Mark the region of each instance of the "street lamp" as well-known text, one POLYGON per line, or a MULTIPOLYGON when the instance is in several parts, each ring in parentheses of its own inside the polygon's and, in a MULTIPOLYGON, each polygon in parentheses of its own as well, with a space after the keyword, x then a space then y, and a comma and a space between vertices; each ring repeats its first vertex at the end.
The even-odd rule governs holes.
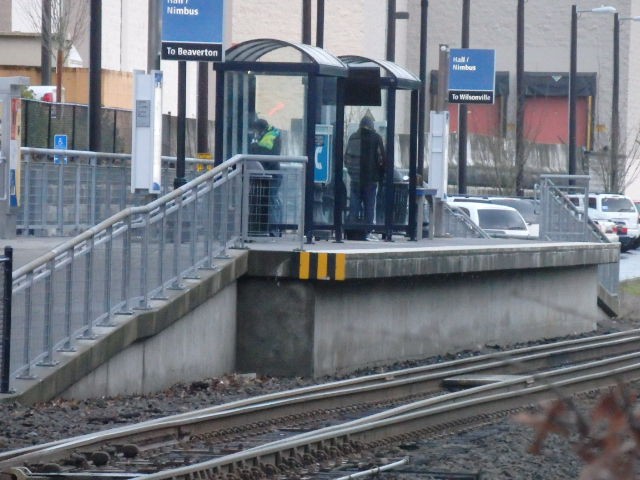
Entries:
POLYGON ((576 4, 572 5, 571 18, 570 58, 569 91, 569 166, 568 171, 569 175, 576 175, 576 88, 577 52, 577 25, 578 13, 593 13, 616 14, 616 7, 608 6, 602 6, 590 9, 577 10, 576 4))
POLYGON ((625 20, 634 21, 640 21, 640 16, 632 17, 619 17, 619 13, 614 13, 613 60, 612 104, 611 123, 610 167, 611 171, 609 192, 616 193, 619 191, 618 184, 618 159, 619 137, 619 40, 620 42, 619 34, 620 22, 625 20))

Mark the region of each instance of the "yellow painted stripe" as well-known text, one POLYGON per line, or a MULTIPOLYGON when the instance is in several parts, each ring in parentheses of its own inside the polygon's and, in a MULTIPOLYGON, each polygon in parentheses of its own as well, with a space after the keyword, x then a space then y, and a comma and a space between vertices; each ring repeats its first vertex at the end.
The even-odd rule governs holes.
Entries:
POLYGON ((328 279, 328 253, 318 253, 317 262, 317 279, 325 280, 328 279))
POLYGON ((335 280, 341 281, 346 279, 346 254, 342 253, 336 253, 335 256, 335 280))
POLYGON ((310 278, 310 252, 300 252, 299 257, 299 278, 306 280, 310 278))

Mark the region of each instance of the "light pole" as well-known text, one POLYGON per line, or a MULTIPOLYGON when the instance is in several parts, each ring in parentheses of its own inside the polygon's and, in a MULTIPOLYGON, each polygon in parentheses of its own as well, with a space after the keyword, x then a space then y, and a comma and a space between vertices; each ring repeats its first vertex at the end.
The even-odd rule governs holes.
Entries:
POLYGON ((576 5, 572 5, 571 16, 570 58, 569 91, 569 158, 568 171, 569 175, 576 175, 576 85, 577 55, 577 27, 578 13, 597 13, 616 14, 616 7, 608 6, 603 6, 590 9, 578 10, 576 5))
POLYGON ((613 71, 612 94, 611 131, 610 160, 610 184, 609 191, 613 193, 618 193, 619 189, 618 182, 618 160, 619 138, 619 64, 620 22, 624 20, 636 21, 640 21, 640 16, 632 17, 619 17, 619 13, 614 13, 614 20, 613 47, 613 71))

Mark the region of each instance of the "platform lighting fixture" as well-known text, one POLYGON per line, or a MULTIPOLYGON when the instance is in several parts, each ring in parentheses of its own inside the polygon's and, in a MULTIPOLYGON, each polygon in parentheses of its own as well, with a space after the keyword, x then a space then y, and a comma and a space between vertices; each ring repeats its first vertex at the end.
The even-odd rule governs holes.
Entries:
POLYGON ((640 21, 640 16, 628 17, 619 17, 619 13, 614 13, 614 20, 613 43, 613 71, 612 94, 611 133, 610 164, 611 173, 609 191, 616 194, 618 191, 618 160, 619 138, 619 63, 620 23, 623 21, 640 21))
POLYGON ((615 14, 617 11, 615 7, 604 5, 590 9, 580 9, 579 11, 574 3, 571 12, 571 26, 570 49, 569 98, 569 160, 568 171, 569 175, 576 175, 576 87, 575 82, 577 67, 577 25, 578 13, 615 14))

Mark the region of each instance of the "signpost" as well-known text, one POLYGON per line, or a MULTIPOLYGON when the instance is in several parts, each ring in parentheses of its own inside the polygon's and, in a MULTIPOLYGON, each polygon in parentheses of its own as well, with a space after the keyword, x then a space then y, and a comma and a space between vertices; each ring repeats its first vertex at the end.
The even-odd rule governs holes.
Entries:
POLYGON ((466 104, 494 104, 495 90, 495 50, 479 49, 450 49, 448 99, 449 103, 466 104))

